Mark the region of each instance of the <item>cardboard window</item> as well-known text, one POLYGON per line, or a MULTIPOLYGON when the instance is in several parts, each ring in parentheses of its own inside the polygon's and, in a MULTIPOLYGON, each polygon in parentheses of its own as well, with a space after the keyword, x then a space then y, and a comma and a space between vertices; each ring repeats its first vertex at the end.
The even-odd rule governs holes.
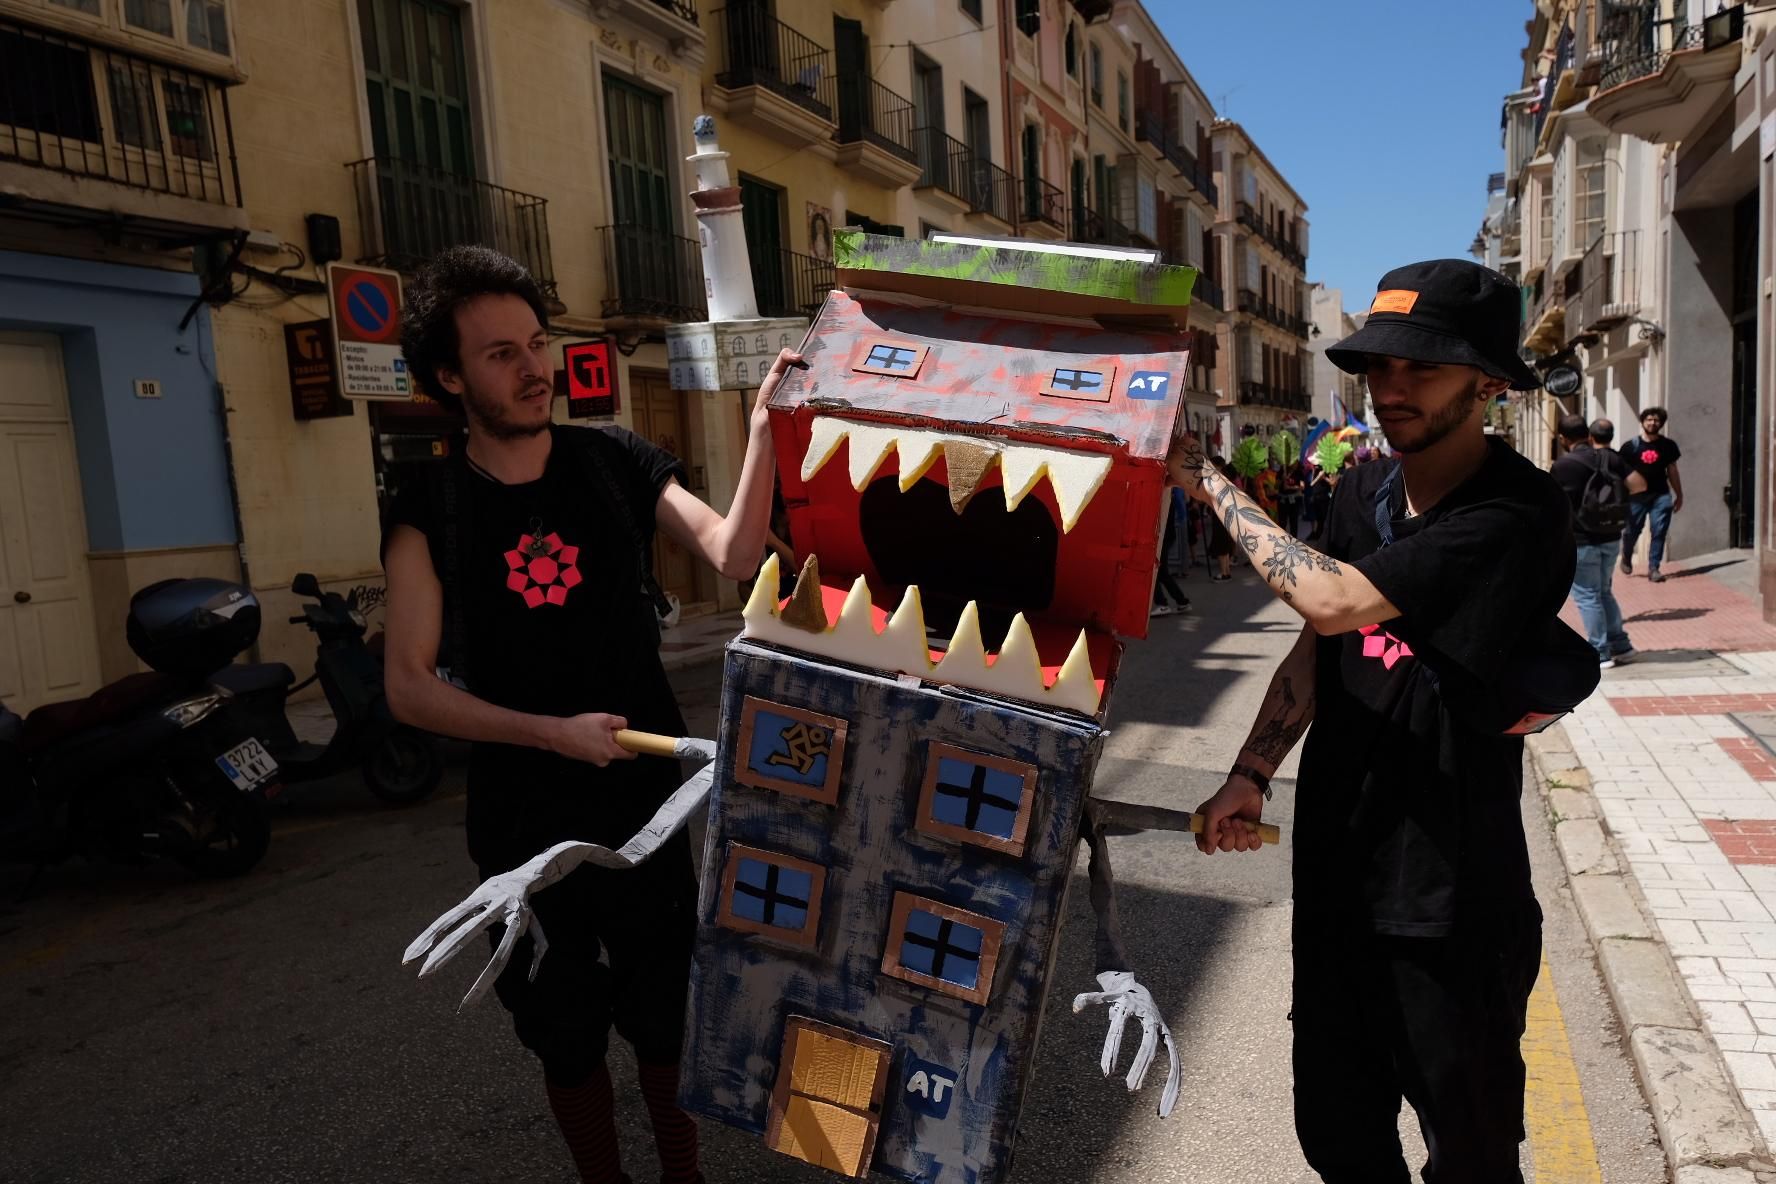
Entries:
POLYGON ((931 347, 886 337, 868 336, 859 340, 853 351, 850 368, 853 372, 916 380, 931 347))
POLYGON ((999 921, 930 899, 896 891, 882 970, 884 974, 972 1003, 985 1004, 990 996, 997 959, 1003 941, 1005 926, 999 921))
POLYGON ((826 869, 811 862, 730 842, 718 910, 718 923, 729 929, 763 936, 810 949, 816 945, 826 869))
POLYGON ((889 1044, 804 1017, 792 1016, 787 1020, 783 1046, 767 1119, 765 1141, 772 1149, 814 1165, 857 1178, 867 1176, 877 1137, 892 1049, 889 1044))
POLYGON ((735 778, 743 785, 782 792, 830 805, 837 804, 847 729, 846 721, 802 708, 779 704, 748 696, 743 706, 735 778))
POLYGON ((1034 766, 1008 759, 977 753, 938 741, 929 745, 916 823, 918 831, 945 839, 977 845, 1018 857, 1024 854, 1037 778, 1034 766))
POLYGON ((1103 369, 1089 369, 1062 367, 1054 370, 1049 379, 1042 387, 1040 393, 1046 396, 1093 402, 1109 402, 1116 372, 1114 367, 1103 369))

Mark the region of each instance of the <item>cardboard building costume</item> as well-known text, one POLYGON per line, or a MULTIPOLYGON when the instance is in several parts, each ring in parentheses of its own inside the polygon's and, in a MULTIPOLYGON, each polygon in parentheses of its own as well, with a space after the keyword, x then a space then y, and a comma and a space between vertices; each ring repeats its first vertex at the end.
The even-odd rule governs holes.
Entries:
MULTIPOLYGON (((1111 1008, 1102 1071, 1112 1073, 1125 1020, 1139 1019, 1143 1037, 1126 1080, 1134 1090, 1161 1048, 1169 1066, 1158 1109, 1167 1114, 1178 1095, 1179 1060, 1153 1000, 1135 979, 1119 933, 1104 835, 1149 828, 1190 829, 1191 815, 1092 798, 1123 638, 1145 636, 1166 503, 1165 458, 1176 428, 1188 363, 1182 320, 1195 272, 1100 248, 1006 240, 911 241, 838 231, 833 245, 838 279, 769 408, 776 465, 800 568, 792 593, 774 555, 757 576, 740 636, 726 648, 719 737, 707 764, 623 851, 565 843, 487 884, 409 947, 430 972, 492 922, 506 923, 505 941, 470 996, 484 992, 522 931, 538 932, 526 898, 584 861, 619 867, 640 861, 706 800, 708 819, 681 1085, 686 1109, 760 1135, 772 1148, 847 1176, 881 1175, 929 1184, 993 1184, 1007 1176, 1044 1002, 1055 979, 1060 927, 1078 842, 1090 844, 1098 987, 1074 1002, 1111 1008)), ((686 740, 679 755, 710 755, 686 740)))

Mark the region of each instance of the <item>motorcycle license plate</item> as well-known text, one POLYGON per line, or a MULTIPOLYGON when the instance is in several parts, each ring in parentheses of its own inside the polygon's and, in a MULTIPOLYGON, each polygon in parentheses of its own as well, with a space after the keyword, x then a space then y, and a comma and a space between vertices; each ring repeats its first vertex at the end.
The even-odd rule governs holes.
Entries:
POLYGON ((246 792, 275 776, 278 771, 278 765, 259 740, 250 738, 215 759, 217 766, 241 791, 246 792))

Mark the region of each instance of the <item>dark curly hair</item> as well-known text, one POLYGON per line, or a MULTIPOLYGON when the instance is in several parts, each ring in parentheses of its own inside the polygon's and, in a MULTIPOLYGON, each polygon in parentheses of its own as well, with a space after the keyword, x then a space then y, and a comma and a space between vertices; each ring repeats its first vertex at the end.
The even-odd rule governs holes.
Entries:
POLYGON ((460 334, 455 319, 457 311, 473 299, 490 294, 516 294, 532 308, 545 332, 548 328, 548 313, 540 288, 524 267, 504 254, 482 246, 467 245, 447 248, 432 258, 405 288, 401 332, 402 349, 412 381, 425 394, 451 410, 461 413, 460 399, 442 386, 437 377, 439 370, 460 370, 460 334))

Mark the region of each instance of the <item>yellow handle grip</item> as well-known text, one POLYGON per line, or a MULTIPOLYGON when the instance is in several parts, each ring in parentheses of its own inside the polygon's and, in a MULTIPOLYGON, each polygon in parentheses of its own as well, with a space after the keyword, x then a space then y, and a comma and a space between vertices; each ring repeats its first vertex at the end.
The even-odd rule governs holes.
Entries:
MULTIPOLYGON (((1256 832, 1262 843, 1274 845, 1281 843, 1281 832, 1278 826, 1266 823, 1252 823, 1230 818, 1228 822, 1240 822, 1256 832)), ((1201 834, 1205 821, 1203 814, 1195 813, 1191 815, 1191 832, 1201 834)))
POLYGON ((616 743, 625 750, 642 755, 673 757, 677 755, 676 748, 678 740, 673 737, 627 729, 618 729, 614 736, 616 743))

